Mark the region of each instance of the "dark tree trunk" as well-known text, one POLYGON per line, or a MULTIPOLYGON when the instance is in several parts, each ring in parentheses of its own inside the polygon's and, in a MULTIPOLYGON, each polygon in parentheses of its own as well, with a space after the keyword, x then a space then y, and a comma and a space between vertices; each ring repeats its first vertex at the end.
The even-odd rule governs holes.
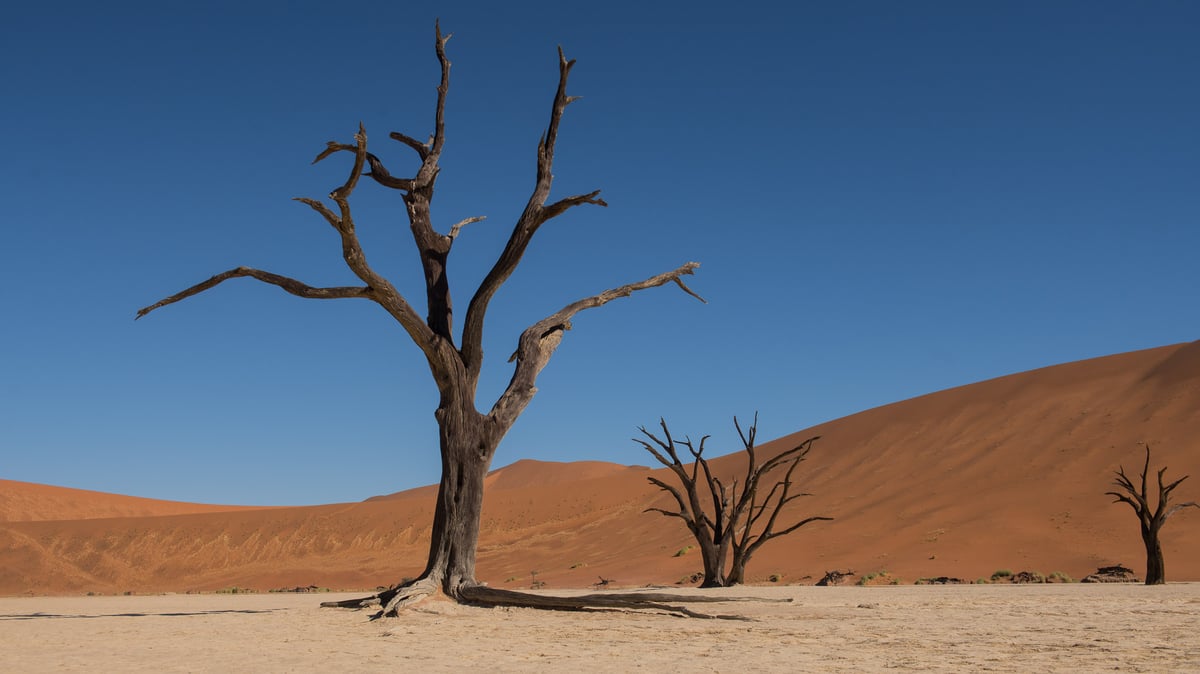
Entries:
POLYGON ((442 460, 442 471, 436 504, 428 562, 422 577, 434 581, 447 596, 458 598, 458 588, 475 582, 475 564, 483 497, 484 481, 500 438, 493 438, 487 431, 487 419, 472 409, 441 408, 437 414, 440 426, 440 448, 442 460))
POLYGON ((1165 584, 1165 561, 1163 551, 1158 536, 1158 532, 1153 530, 1144 530, 1143 535, 1147 558, 1146 563, 1145 585, 1165 584))
POLYGON ((699 587, 706 588, 725 587, 724 577, 725 551, 715 544, 707 545, 702 544, 701 549, 704 566, 704 577, 699 587))
POLYGON ((745 568, 745 564, 749 560, 734 560, 726 577, 726 586, 732 586, 744 583, 745 568))

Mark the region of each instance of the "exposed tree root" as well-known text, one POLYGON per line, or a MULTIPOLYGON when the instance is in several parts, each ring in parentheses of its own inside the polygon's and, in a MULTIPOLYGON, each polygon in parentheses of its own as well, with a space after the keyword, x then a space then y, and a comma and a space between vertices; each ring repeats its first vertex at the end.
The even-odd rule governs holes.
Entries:
POLYGON ((368 608, 378 605, 382 609, 371 618, 376 619, 383 617, 394 617, 402 609, 440 592, 438 585, 432 580, 426 578, 407 582, 392 587, 376 594, 365 597, 347 600, 321 603, 321 607, 360 609, 368 608))
POLYGON ((710 603, 732 601, 760 601, 756 598, 736 597, 702 596, 650 593, 609 593, 572 596, 561 596, 526 593, 493 588, 481 585, 460 587, 459 595, 467 603, 482 606, 506 606, 553 610, 577 611, 598 609, 619 610, 649 610, 660 611, 677 616, 706 619, 752 620, 744 616, 723 614, 705 614, 671 603, 710 603))
MULTIPOLYGON (((465 585, 459 588, 457 597, 462 603, 484 607, 496 607, 503 606, 565 611, 618 610, 634 611, 643 610, 664 612, 675 616, 705 619, 752 620, 740 615, 700 613, 678 604, 732 602, 791 602, 791 599, 687 595, 646 592, 638 593, 610 593, 567 596, 537 594, 492 588, 482 585, 465 585)), ((367 597, 333 602, 322 602, 321 607, 360 609, 376 606, 383 607, 372 619, 397 616, 399 611, 439 592, 437 585, 429 580, 417 580, 367 597)))
POLYGON ((396 616, 401 609, 414 604, 426 598, 441 593, 438 584, 429 579, 422 579, 382 593, 380 598, 382 609, 376 618, 386 616, 391 617, 396 616))

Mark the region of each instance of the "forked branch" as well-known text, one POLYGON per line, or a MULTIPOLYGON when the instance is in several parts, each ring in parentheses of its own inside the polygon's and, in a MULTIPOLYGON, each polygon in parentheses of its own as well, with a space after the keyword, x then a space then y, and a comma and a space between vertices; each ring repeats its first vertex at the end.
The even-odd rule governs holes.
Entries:
POLYGON ((692 274, 700 263, 688 262, 677 269, 600 293, 574 302, 525 329, 519 338, 517 348, 508 361, 516 362, 513 375, 508 386, 490 411, 489 416, 505 428, 509 427, 527 406, 536 392, 536 379, 547 364, 561 340, 564 332, 572 328, 571 319, 581 311, 602 306, 615 299, 627 297, 640 290, 661 286, 670 282, 677 283, 695 297, 699 297, 684 285, 680 277, 692 274))

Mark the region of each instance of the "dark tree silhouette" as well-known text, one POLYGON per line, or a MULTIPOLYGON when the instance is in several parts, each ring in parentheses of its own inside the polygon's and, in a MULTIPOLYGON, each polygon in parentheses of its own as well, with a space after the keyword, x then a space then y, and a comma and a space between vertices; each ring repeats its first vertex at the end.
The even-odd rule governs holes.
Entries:
POLYGON ((794 473, 819 437, 814 437, 760 464, 756 454, 757 413, 753 423, 745 433, 735 417, 734 423, 743 444, 747 463, 740 490, 737 477, 727 484, 714 474, 708 461, 703 455, 709 435, 702 437, 697 447, 689 437, 676 441, 664 420, 660 419, 663 437, 658 437, 643 427, 639 429, 646 439, 633 438, 662 464, 671 470, 681 483, 682 489, 653 477, 647 478, 650 483, 671 494, 677 505, 676 511, 655 507, 645 510, 681 519, 696 540, 703 560, 704 574, 701 587, 731 586, 744 582, 746 566, 755 552, 770 540, 789 534, 809 523, 833 518, 821 516, 809 517, 777 530, 775 525, 785 505, 810 493, 792 492, 794 473), (772 484, 764 496, 762 492, 763 479, 786 463, 787 467, 782 478, 772 484), (686 448, 692 459, 691 467, 686 466, 679 456, 678 447, 686 448))
POLYGON ((210 289, 229 279, 250 277, 306 299, 364 299, 375 303, 395 319, 425 356, 439 395, 435 416, 438 424, 442 468, 427 564, 420 576, 360 602, 345 602, 346 606, 379 600, 384 616, 426 595, 440 592, 457 601, 575 609, 587 605, 662 608, 669 598, 606 594, 589 604, 588 598, 554 599, 490 589, 476 581, 475 570, 484 478, 500 441, 533 398, 538 375, 548 363, 576 314, 642 290, 673 283, 702 301, 681 280, 699 266, 691 261, 673 270, 575 301, 523 330, 509 362, 514 363, 511 382, 485 413, 476 408, 476 393, 482 367, 484 318, 492 298, 515 270, 537 230, 548 221, 580 205, 606 206, 598 190, 549 201, 556 141, 564 109, 577 98, 566 94, 568 76, 575 62, 558 53, 559 77, 547 127, 536 148, 536 182, 505 246, 469 301, 459 343, 455 339, 447 263, 453 246, 463 227, 483 219, 477 216, 452 225, 444 235, 434 228, 431 205, 446 137, 444 116, 451 64, 444 49, 448 39, 435 24, 435 51, 441 74, 436 100, 433 131, 428 143, 395 131, 389 136, 413 152, 420 163, 412 177, 395 177, 368 147, 367 134, 361 122, 352 143, 329 142, 313 163, 343 152, 353 157, 347 178, 329 194, 333 207, 317 199, 298 198, 328 223, 340 238, 342 257, 362 285, 339 287, 314 287, 294 279, 254 268, 237 266, 138 311, 138 317, 210 289), (425 280, 426 317, 422 318, 405 297, 369 264, 356 232, 350 200, 363 176, 401 195, 425 280))
POLYGON ((1123 492, 1111 491, 1105 493, 1115 497, 1113 503, 1124 502, 1131 506, 1139 519, 1141 534, 1147 555, 1145 585, 1165 584, 1165 568, 1164 557, 1159 538, 1160 531, 1166 520, 1184 507, 1200 507, 1196 502, 1189 502, 1169 505, 1170 493, 1189 476, 1185 476, 1164 485, 1163 476, 1168 467, 1161 468, 1157 474, 1158 493, 1156 506, 1150 506, 1147 482, 1151 450, 1147 444, 1145 463, 1140 476, 1140 487, 1136 486, 1120 466, 1113 484, 1123 492))

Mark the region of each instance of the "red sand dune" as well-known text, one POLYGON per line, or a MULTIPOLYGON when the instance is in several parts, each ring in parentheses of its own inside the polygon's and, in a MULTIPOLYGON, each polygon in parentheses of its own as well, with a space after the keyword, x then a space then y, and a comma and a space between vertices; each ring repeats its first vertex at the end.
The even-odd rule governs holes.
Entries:
MULTIPOLYGON (((1155 466, 1169 465, 1168 478, 1200 471, 1200 341, 1050 367, 935 393, 841 418, 763 445, 765 456, 815 434, 823 436, 802 468, 803 488, 814 495, 796 503, 795 517, 818 514, 836 517, 765 545, 747 571, 752 582, 778 573, 784 582, 811 582, 827 570, 848 568, 862 574, 885 569, 908 582, 924 576, 955 576, 971 580, 999 569, 1065 572, 1078 578, 1100 566, 1119 562, 1141 572, 1145 560, 1132 510, 1104 495, 1119 464, 1136 474, 1143 458, 1140 441, 1153 445, 1155 466)), ((418 573, 423 566, 432 518, 433 487, 426 487, 353 504, 214 512, 220 506, 193 506, 198 512, 186 513, 177 505, 98 494, 96 503, 30 505, 11 496, 22 483, 0 482, 0 594, 212 590, 236 585, 258 589, 314 585, 337 588, 369 588, 418 573), (95 512, 110 512, 109 519, 81 519, 95 512)), ((593 462, 557 463, 522 461, 496 471, 488 478, 478 571, 479 578, 499 587, 527 587, 534 569, 548 587, 584 587, 602 576, 622 585, 672 583, 701 568, 696 552, 674 556, 692 542, 680 521, 642 512, 650 505, 668 505, 668 497, 645 483, 651 469, 593 462)), ((1168 522, 1163 535, 1168 579, 1200 581, 1200 510, 1187 509, 1168 522)), ((719 472, 732 474, 744 459, 739 452, 713 461, 719 472)), ((1178 488, 1179 500, 1200 500, 1199 475, 1178 488)))
POLYGON ((0 479, 0 522, 91 519, 205 513, 252 509, 256 506, 210 505, 152 499, 0 479))

